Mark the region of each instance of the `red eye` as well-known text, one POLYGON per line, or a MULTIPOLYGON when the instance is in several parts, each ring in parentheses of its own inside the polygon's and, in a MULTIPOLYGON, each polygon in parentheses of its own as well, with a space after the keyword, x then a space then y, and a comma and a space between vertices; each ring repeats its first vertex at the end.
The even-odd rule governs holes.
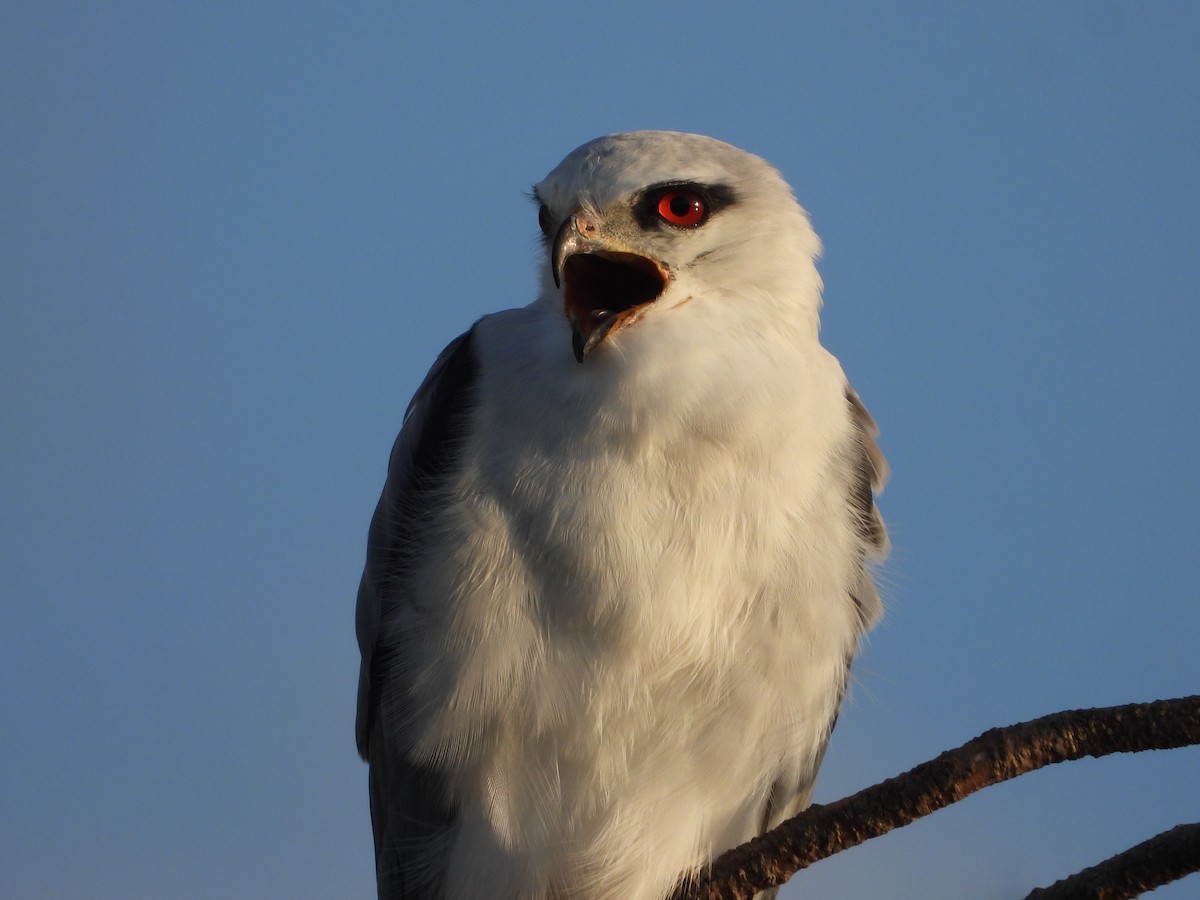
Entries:
POLYGON ((705 218, 707 211, 703 198, 697 192, 686 190, 670 190, 661 196, 657 205, 657 213, 662 220, 677 227, 690 228, 698 226, 705 218))

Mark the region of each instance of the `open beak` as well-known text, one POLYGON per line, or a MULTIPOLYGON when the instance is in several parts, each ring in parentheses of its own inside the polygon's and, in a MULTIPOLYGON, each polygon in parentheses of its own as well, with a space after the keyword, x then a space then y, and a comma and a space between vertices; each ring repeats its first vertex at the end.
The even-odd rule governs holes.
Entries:
POLYGON ((575 357, 579 363, 609 335, 637 320, 644 309, 659 298, 669 283, 668 271, 660 262, 632 252, 623 246, 597 236, 599 231, 596 221, 585 213, 577 212, 566 219, 560 227, 553 244, 551 262, 555 284, 564 289, 565 311, 572 327, 572 344, 575 357))

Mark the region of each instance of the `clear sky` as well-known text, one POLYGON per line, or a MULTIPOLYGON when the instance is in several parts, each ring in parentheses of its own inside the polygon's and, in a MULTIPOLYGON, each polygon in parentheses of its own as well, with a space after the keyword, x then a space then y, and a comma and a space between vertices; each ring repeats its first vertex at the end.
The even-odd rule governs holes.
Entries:
MULTIPOLYGON (((537 213, 523 194, 573 147, 604 132, 649 127, 709 133, 768 157, 793 185, 825 242, 825 338, 880 423, 894 477, 882 501, 896 548, 885 574, 889 615, 870 638, 816 793, 831 801, 997 726, 1058 710, 1195 693, 1200 687, 1200 598, 1196 595, 1200 214, 1200 6, 1187 2, 708 3, 501 4, 57 2, 0 3, 0 896, 19 898, 330 898, 371 896, 373 878, 364 766, 354 754, 354 596, 369 519, 404 406, 438 350, 481 314, 533 299, 537 213)), ((802 874, 803 897, 1010 898, 1198 815, 1200 755, 1195 749, 1061 766, 997 788, 802 874)), ((1195 878, 1160 896, 1196 896, 1195 878)))

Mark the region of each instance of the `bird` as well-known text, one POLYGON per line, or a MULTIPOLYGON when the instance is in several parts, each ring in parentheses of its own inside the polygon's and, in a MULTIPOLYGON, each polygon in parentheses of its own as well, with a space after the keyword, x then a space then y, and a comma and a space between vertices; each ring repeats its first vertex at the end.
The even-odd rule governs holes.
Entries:
POLYGON ((530 304, 484 316, 441 352, 407 408, 371 525, 355 618, 361 656, 356 733, 368 776, 379 897, 393 900, 662 900, 726 851, 806 808, 862 637, 881 615, 876 568, 889 542, 875 499, 888 473, 874 422, 818 333, 823 285, 815 264, 822 246, 787 182, 764 159, 712 137, 665 131, 635 131, 604 136, 573 151, 533 188, 541 236, 538 288, 530 304))

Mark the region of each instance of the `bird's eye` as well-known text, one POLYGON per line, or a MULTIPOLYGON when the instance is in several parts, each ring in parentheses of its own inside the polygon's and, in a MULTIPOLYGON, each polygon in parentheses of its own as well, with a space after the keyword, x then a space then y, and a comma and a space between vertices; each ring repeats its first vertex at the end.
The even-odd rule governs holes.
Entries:
POLYGON ((552 234, 553 219, 552 214, 547 206, 544 204, 540 206, 538 217, 539 226, 543 234, 548 237, 552 234))
POLYGON ((678 189, 666 191, 659 197, 656 208, 658 216, 666 223, 681 228, 693 228, 699 226, 705 219, 708 211, 703 197, 696 191, 678 189))

